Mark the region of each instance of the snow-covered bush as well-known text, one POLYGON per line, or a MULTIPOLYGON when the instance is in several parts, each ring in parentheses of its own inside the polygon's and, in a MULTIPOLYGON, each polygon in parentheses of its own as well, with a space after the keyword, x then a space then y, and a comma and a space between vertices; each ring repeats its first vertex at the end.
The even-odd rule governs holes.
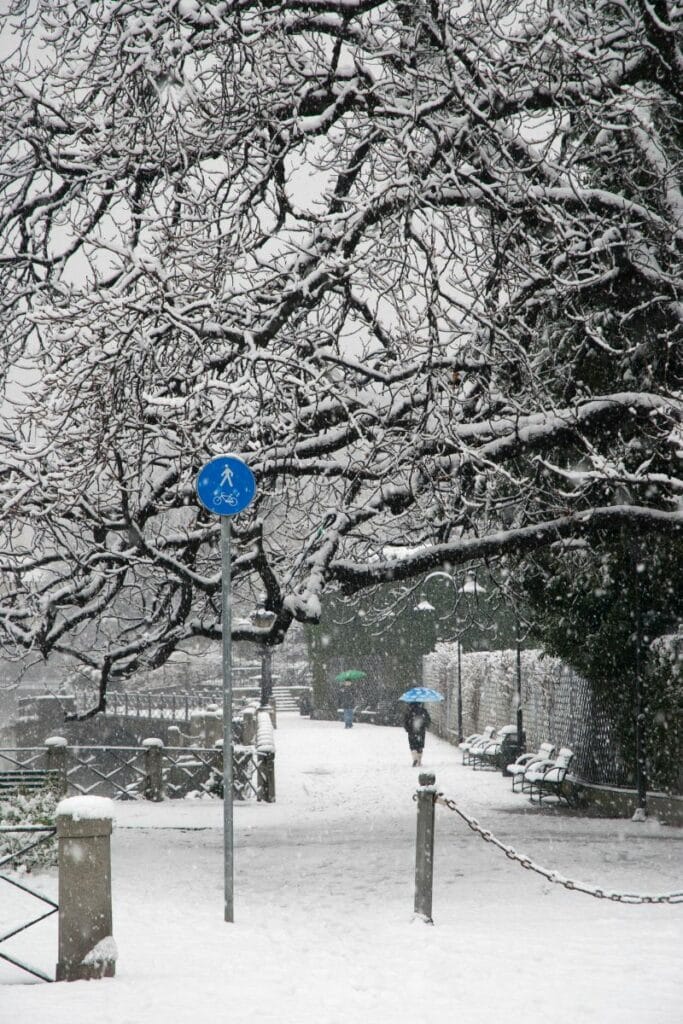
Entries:
MULTIPOLYGON (((50 789, 46 789, 30 794, 20 793, 0 799, 0 823, 3 827, 16 828, 31 826, 55 826, 55 811, 59 798, 57 794, 50 789)), ((10 863, 13 868, 29 871, 36 867, 52 867, 57 865, 57 841, 51 840, 40 844, 10 863)), ((13 854, 39 837, 40 834, 0 832, 0 861, 9 854, 13 854)))

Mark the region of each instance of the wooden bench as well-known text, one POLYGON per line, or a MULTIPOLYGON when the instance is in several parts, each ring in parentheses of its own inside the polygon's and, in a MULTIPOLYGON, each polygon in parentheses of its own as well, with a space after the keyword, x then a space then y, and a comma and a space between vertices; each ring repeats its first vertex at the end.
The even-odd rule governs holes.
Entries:
POLYGON ((554 795, 559 801, 563 800, 571 807, 575 802, 568 784, 569 770, 574 757, 573 752, 568 748, 561 748, 555 759, 533 763, 527 770, 524 777, 529 787, 530 800, 534 801, 534 795, 538 796, 539 806, 545 796, 554 795))
POLYGON ((21 793, 31 794, 46 789, 57 789, 61 782, 61 774, 58 770, 16 768, 0 770, 0 798, 21 793))

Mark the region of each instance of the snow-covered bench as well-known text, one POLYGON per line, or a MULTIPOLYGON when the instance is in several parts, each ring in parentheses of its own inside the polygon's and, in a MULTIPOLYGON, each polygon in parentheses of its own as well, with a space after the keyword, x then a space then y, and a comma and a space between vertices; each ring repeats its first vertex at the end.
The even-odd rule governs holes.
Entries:
POLYGON ((459 747, 462 751, 462 763, 465 765, 472 763, 471 758, 479 749, 495 738, 496 732, 494 726, 486 726, 482 733, 472 734, 459 743, 459 747))
POLYGON ((538 751, 521 754, 513 763, 507 765, 507 773, 512 777, 512 792, 519 791, 523 792, 529 788, 525 783, 525 773, 533 764, 543 761, 550 761, 555 757, 556 749, 551 742, 547 741, 539 746, 538 751))
POLYGON ((512 724, 504 726, 496 733, 495 737, 483 745, 478 745, 471 753, 471 762, 474 769, 492 769, 497 770, 502 768, 506 760, 519 748, 517 742, 517 726, 512 724))
POLYGON ((574 802, 571 795, 571 791, 567 784, 569 780, 569 770, 574 757, 573 752, 568 748, 561 748, 556 758, 538 762, 530 766, 525 773, 525 782, 529 787, 530 798, 533 802, 534 795, 538 796, 539 806, 545 796, 551 795, 557 797, 558 802, 564 799, 570 805, 574 802))
MULTIPOLYGON (((354 722, 359 723, 373 723, 378 713, 376 709, 365 707, 356 706, 354 709, 354 722)), ((340 708, 337 708, 337 719, 342 722, 344 718, 344 709, 340 708)))

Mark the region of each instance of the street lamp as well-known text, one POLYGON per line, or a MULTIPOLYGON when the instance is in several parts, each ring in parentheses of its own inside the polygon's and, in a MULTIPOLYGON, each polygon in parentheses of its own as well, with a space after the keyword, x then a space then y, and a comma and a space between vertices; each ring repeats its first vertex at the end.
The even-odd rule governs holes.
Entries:
MULTIPOLYGON (((461 639, 463 632, 459 630, 457 640, 457 658, 458 678, 457 701, 458 729, 458 742, 462 742, 464 738, 462 724, 463 717, 462 710, 462 650, 461 639)), ((468 573, 464 583, 456 592, 461 596, 473 596, 477 601, 479 593, 486 593, 486 588, 477 582, 476 576, 472 573, 468 573)), ((457 622, 457 610, 456 612, 456 624, 457 622)))
MULTIPOLYGON (((261 645, 261 684, 260 707, 267 707, 270 701, 272 693, 272 647, 262 640, 261 645)), ((256 628, 268 634, 276 618, 275 613, 259 605, 250 615, 251 622, 256 628)))
MULTIPOLYGON (((445 571, 434 571, 425 578, 423 586, 431 579, 435 577, 442 577, 448 580, 453 587, 456 596, 455 607, 455 614, 457 653, 457 703, 456 707, 457 725, 457 739, 459 744, 464 739, 463 728, 462 674, 462 646, 461 641, 464 630, 461 630, 458 615, 458 608, 461 598, 473 596, 477 598, 480 593, 486 593, 486 588, 477 582, 475 573, 468 573, 462 586, 458 587, 453 576, 445 571)), ((449 716, 449 709, 447 709, 447 719, 449 716)))

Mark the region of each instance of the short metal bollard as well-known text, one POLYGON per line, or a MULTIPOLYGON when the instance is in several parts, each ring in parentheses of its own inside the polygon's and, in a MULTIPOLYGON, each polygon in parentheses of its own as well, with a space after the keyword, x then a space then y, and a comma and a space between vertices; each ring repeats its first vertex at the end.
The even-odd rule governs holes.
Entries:
POLYGON ((112 829, 111 801, 97 797, 72 797, 59 802, 56 816, 59 865, 59 908, 57 981, 85 980, 115 976, 116 948, 112 934, 112 916, 110 838, 112 829))
POLYGON ((419 788, 416 795, 417 813, 414 915, 426 923, 433 923, 432 914, 433 865, 434 851, 435 797, 437 792, 435 784, 435 774, 428 772, 419 774, 419 788))

